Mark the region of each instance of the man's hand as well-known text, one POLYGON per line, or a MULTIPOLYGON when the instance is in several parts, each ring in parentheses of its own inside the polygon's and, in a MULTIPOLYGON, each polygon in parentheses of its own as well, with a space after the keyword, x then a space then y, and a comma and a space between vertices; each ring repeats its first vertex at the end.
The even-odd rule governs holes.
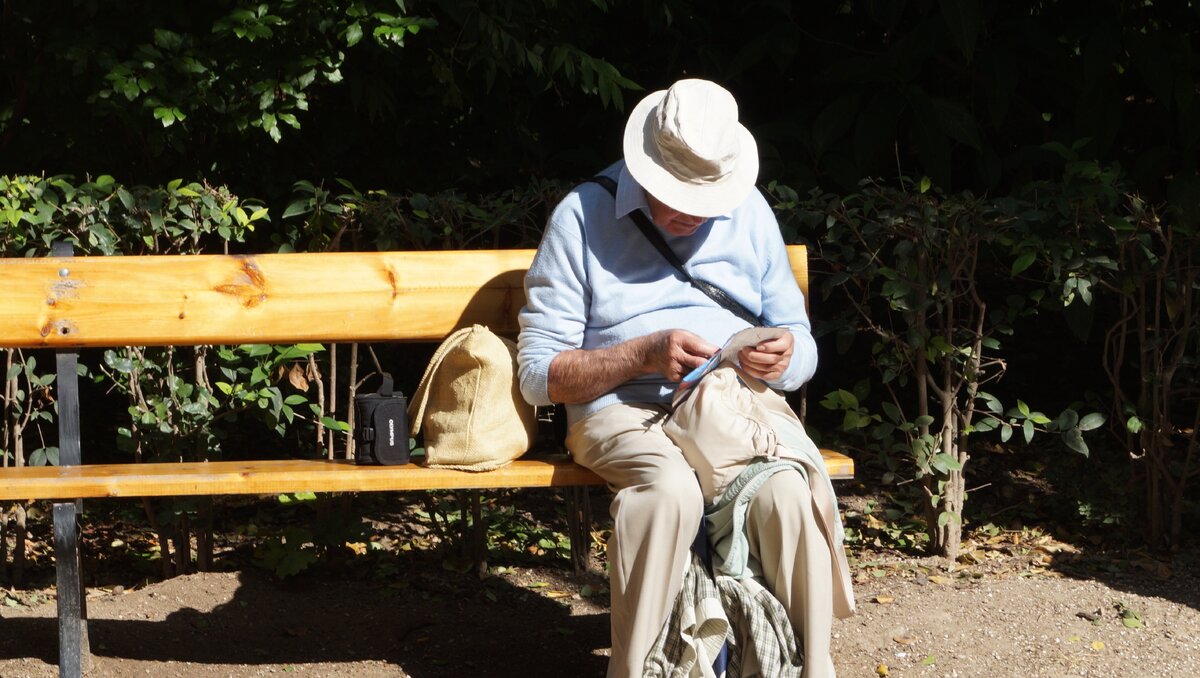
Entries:
POLYGON ((659 331, 647 337, 650 343, 647 349, 645 364, 648 372, 661 374, 672 382, 678 382, 691 371, 701 365, 720 349, 691 332, 679 329, 659 331))
POLYGON ((560 403, 579 403, 588 402, 610 391, 626 381, 645 374, 657 373, 674 382, 680 381, 684 375, 705 362, 719 348, 686 330, 675 329, 660 331, 602 349, 576 349, 558 354, 549 365, 548 390, 551 400, 560 403))
POLYGON ((753 346, 744 348, 739 352, 738 356, 741 367, 749 374, 769 382, 779 380, 787 369, 794 349, 794 338, 790 331, 779 337, 753 346))

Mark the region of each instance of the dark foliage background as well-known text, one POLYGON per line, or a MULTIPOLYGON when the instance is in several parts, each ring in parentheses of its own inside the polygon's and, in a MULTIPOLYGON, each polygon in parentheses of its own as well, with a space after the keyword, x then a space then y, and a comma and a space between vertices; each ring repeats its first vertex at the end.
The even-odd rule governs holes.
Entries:
POLYGON ((527 176, 580 178, 617 156, 625 108, 644 93, 684 76, 714 78, 732 89, 763 149, 763 179, 778 179, 797 188, 853 189, 862 177, 928 176, 945 189, 1006 190, 1054 174, 1060 159, 1043 144, 1082 142, 1082 156, 1121 165, 1132 183, 1152 197, 1195 195, 1200 109, 1196 102, 1196 4, 1183 2, 855 1, 800 3, 771 0, 734 3, 527 0, 522 2, 278 0, 260 4, 220 1, 187 7, 145 2, 105 3, 78 0, 64 4, 4 2, 0 38, 5 66, 0 82, 0 172, 109 173, 131 183, 203 178, 228 184, 240 194, 272 199, 297 179, 348 179, 359 186, 397 190, 498 190, 522 183, 527 176), (187 117, 164 128, 156 109, 176 109, 187 117), (261 114, 277 115, 278 141, 272 139, 261 114))

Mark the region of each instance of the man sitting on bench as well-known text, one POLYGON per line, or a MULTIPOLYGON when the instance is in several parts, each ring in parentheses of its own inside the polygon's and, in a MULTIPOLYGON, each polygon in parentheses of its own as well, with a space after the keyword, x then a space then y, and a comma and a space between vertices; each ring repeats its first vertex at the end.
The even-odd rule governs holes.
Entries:
MULTIPOLYGON (((624 134, 624 159, 569 193, 553 212, 526 280, 527 305, 520 314, 519 375, 523 396, 533 404, 566 403, 569 428, 567 446, 576 461, 604 478, 616 494, 610 509, 615 528, 607 546, 611 585, 612 653, 608 676, 642 676, 643 665, 681 587, 690 549, 705 507, 695 473, 663 429, 676 383, 714 354, 728 337, 754 323, 787 328, 779 337, 739 351, 740 369, 779 390, 796 390, 814 374, 817 359, 803 296, 793 275, 776 219, 755 186, 759 162, 754 137, 737 121, 737 105, 730 93, 708 80, 684 80, 645 98, 630 115, 624 134), (703 291, 687 277, 713 284, 727 295, 703 291)), ((851 614, 853 606, 838 529, 814 519, 814 511, 837 523, 830 492, 816 510, 808 481, 796 470, 773 474, 755 495, 746 513, 746 537, 769 590, 781 601, 802 644, 806 676, 833 676, 829 647, 832 617, 851 614)))

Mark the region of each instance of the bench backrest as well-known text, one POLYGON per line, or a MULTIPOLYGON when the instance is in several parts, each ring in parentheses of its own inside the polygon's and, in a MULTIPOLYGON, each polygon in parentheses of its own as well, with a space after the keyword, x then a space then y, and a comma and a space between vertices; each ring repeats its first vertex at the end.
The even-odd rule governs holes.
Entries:
MULTIPOLYGON (((523 278, 535 250, 505 250, 302 254, 74 257, 0 259, 0 347, 106 347, 130 345, 173 345, 380 341, 439 341, 457 328, 479 323, 501 333, 516 334, 516 313, 524 305, 523 278)), ((788 247, 792 269, 807 297, 807 252, 804 246, 788 247)))

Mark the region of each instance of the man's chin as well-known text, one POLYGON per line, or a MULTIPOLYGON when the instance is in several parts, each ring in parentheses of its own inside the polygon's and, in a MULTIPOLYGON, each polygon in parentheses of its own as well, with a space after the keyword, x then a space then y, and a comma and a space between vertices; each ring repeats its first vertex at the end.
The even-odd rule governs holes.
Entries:
POLYGON ((687 226, 671 225, 663 229, 670 235, 680 237, 685 236, 689 236, 695 233, 702 224, 698 224, 693 226, 687 226))

